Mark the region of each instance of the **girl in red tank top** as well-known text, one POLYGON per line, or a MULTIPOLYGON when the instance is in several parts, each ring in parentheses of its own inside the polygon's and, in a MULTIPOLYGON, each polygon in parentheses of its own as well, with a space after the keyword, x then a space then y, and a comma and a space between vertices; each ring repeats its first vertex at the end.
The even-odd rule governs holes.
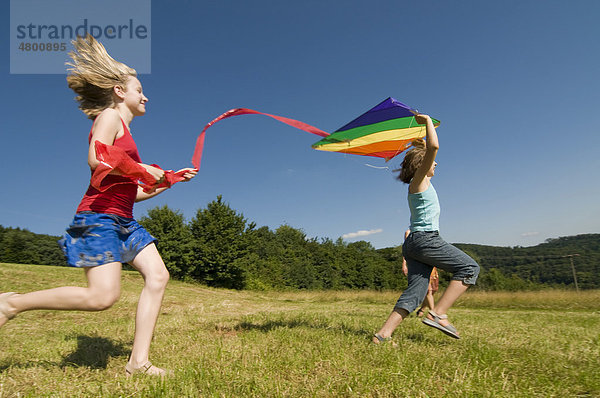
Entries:
MULTIPOLYGON (((107 190, 103 191, 96 189, 90 185, 77 209, 77 213, 88 211, 103 213, 115 214, 124 217, 132 218, 133 207, 138 191, 138 183, 131 178, 119 175, 110 174, 102 181, 102 185, 109 186, 107 190)), ((124 133, 120 138, 115 139, 113 145, 121 148, 136 162, 141 163, 141 159, 138 152, 137 147, 124 121, 121 120, 124 133)), ((88 140, 91 144, 93 130, 92 126, 88 140)))
MULTIPOLYGON (((122 175, 114 170, 103 181, 110 188, 98 190, 90 186, 82 199, 74 219, 60 242, 71 266, 84 267, 88 283, 87 287, 61 287, 23 294, 9 293, 0 294, 0 327, 21 312, 38 309, 99 311, 111 307, 120 296, 121 263, 129 263, 143 275, 144 284, 138 306, 134 339, 131 354, 125 368, 126 375, 141 373, 163 376, 168 372, 152 365, 149 360, 149 349, 169 274, 155 246, 155 239, 131 217, 134 202, 148 199, 162 192, 167 188, 154 188, 146 192, 140 189, 135 179, 122 175)), ((156 187, 165 179, 162 169, 142 163, 128 126, 134 118, 145 114, 145 105, 148 99, 143 93, 141 84, 137 78, 135 70, 111 58, 101 44, 89 35, 72 42, 76 49, 68 55, 73 59, 67 80, 69 87, 76 92, 80 109, 94 122, 89 137, 88 163, 92 172, 101 164, 96 157, 96 142, 121 148, 135 162, 145 169, 156 181, 156 187)), ((196 169, 181 169, 184 181, 188 181, 196 175, 196 169)))

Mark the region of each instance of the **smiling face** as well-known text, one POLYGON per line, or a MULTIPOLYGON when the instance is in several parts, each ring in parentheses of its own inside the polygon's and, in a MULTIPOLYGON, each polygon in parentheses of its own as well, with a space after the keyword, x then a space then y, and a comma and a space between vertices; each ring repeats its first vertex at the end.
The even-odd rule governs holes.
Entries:
POLYGON ((139 80, 136 77, 132 76, 128 80, 125 89, 123 93, 123 102, 133 115, 134 116, 140 116, 144 115, 146 111, 145 104, 149 99, 143 94, 142 86, 139 80))

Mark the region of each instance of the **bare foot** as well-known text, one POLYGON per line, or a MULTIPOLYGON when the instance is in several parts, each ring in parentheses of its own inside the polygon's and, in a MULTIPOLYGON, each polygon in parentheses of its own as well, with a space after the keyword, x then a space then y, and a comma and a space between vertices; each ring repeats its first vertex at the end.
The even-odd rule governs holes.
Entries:
POLYGON ((10 297, 17 294, 13 292, 4 293, 0 294, 0 328, 9 320, 15 317, 17 312, 15 308, 11 305, 10 305, 8 301, 10 297))

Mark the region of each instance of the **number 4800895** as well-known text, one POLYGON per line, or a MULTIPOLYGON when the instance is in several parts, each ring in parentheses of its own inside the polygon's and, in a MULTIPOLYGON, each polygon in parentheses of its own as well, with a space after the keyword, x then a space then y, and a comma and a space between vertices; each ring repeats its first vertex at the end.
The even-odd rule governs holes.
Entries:
POLYGON ((66 51, 66 43, 39 43, 35 42, 33 43, 25 42, 21 42, 18 49, 22 51, 32 51, 37 52, 37 51, 41 52, 46 51, 66 51))

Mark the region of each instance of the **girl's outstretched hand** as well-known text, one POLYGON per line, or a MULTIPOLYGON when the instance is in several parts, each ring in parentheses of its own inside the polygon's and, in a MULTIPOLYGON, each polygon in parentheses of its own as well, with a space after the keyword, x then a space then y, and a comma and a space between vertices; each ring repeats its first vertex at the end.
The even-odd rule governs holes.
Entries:
POLYGON ((156 180, 156 183, 162 183, 163 180, 164 182, 164 172, 162 169, 149 165, 143 164, 139 164, 144 167, 149 174, 156 180))
POLYGON ((165 174, 163 170, 159 168, 149 165, 139 163, 143 167, 144 167, 147 172, 155 179, 155 183, 150 190, 145 193, 154 193, 159 185, 165 180, 165 174))
POLYGON ((420 124, 426 124, 428 120, 429 118, 430 120, 430 116, 425 114, 419 114, 415 115, 415 120, 420 124))
POLYGON ((180 170, 179 170, 175 173, 185 172, 183 175, 184 180, 182 181, 186 182, 189 181, 197 175, 198 171, 197 169, 193 168, 185 168, 180 170))

